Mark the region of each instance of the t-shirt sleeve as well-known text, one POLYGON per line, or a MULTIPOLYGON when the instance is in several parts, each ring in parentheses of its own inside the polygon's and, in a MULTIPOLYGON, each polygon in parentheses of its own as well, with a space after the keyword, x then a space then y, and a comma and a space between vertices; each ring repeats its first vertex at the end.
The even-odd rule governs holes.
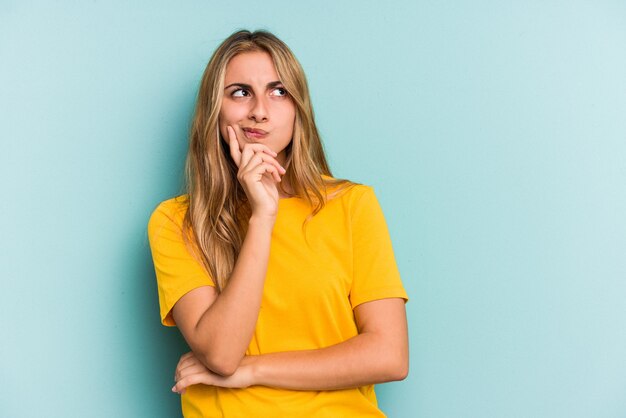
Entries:
POLYGON ((213 282, 202 265, 191 255, 183 239, 182 232, 182 222, 184 213, 173 205, 174 200, 161 203, 153 213, 148 224, 148 236, 157 280, 161 322, 165 326, 176 326, 172 314, 172 309, 177 301, 189 291, 202 286, 215 286, 213 282))
POLYGON ((363 193, 355 197, 352 210, 353 267, 354 274, 350 292, 350 301, 353 308, 362 303, 374 300, 398 297, 408 301, 408 297, 402 283, 395 259, 387 225, 380 205, 371 186, 362 186, 363 193))

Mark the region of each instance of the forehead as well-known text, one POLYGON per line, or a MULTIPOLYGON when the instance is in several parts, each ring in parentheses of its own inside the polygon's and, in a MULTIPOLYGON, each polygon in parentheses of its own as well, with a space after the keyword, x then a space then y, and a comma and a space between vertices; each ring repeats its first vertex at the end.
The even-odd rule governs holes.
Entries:
POLYGON ((253 84, 257 83, 262 84, 279 80, 274 64, 270 56, 267 52, 259 51, 242 53, 237 55, 230 60, 226 67, 225 80, 226 85, 233 83, 240 82, 248 84, 253 84))

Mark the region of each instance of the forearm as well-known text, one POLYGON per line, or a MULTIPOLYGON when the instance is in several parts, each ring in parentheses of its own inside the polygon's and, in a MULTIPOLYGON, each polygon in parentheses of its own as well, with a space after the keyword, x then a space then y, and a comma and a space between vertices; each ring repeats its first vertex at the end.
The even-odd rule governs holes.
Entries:
POLYGON ((206 366, 222 374, 229 374, 235 371, 248 346, 257 321, 267 269, 273 223, 273 219, 269 218, 252 217, 242 247, 227 285, 198 321, 195 330, 197 348, 201 353, 206 366))
POLYGON ((321 349, 275 353, 249 357, 245 359, 252 368, 253 384, 295 390, 330 390, 347 388, 404 379, 408 372, 408 346, 386 341, 383 336, 375 333, 362 333, 342 343, 321 349))
POLYGON ((222 387, 241 388, 258 385, 295 390, 330 390, 357 387, 365 385, 404 379, 408 372, 408 329, 403 298, 388 298, 364 303, 357 306, 354 310, 355 318, 359 334, 345 341, 332 346, 313 350, 293 351, 244 357, 235 373, 228 377, 219 376, 197 365, 198 358, 192 352, 183 356, 177 367, 176 376, 177 383, 172 390, 179 393, 189 386, 198 383, 222 387))

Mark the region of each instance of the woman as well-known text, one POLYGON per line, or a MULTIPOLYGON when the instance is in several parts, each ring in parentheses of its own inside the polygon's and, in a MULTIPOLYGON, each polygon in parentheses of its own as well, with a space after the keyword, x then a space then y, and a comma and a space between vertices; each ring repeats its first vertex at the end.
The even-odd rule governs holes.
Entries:
POLYGON ((187 166, 187 194, 161 203, 150 218, 149 237, 157 277, 162 323, 179 328, 192 351, 182 356, 176 369, 174 391, 182 394, 182 409, 185 417, 260 417, 293 416, 312 417, 385 416, 377 407, 373 384, 405 378, 408 372, 408 343, 405 308, 406 294, 401 284, 384 218, 372 188, 331 177, 314 120, 305 74, 287 45, 268 32, 238 31, 228 38, 216 49, 203 76, 191 130, 187 166))

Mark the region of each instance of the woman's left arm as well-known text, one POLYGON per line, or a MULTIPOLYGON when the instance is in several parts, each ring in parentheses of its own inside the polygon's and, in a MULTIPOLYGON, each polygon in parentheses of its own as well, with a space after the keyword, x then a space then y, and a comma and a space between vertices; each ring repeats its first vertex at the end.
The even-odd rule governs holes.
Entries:
POLYGON ((215 386, 240 388, 257 385, 296 390, 329 390, 349 388, 404 379, 408 373, 409 356, 407 323, 404 298, 388 298, 362 303, 354 308, 355 320, 360 334, 336 345, 314 350, 292 351, 245 357, 239 368, 232 376, 226 377, 213 374, 201 365, 190 352, 183 356, 176 369, 176 384, 171 390, 181 393, 189 386, 198 383, 215 386))

